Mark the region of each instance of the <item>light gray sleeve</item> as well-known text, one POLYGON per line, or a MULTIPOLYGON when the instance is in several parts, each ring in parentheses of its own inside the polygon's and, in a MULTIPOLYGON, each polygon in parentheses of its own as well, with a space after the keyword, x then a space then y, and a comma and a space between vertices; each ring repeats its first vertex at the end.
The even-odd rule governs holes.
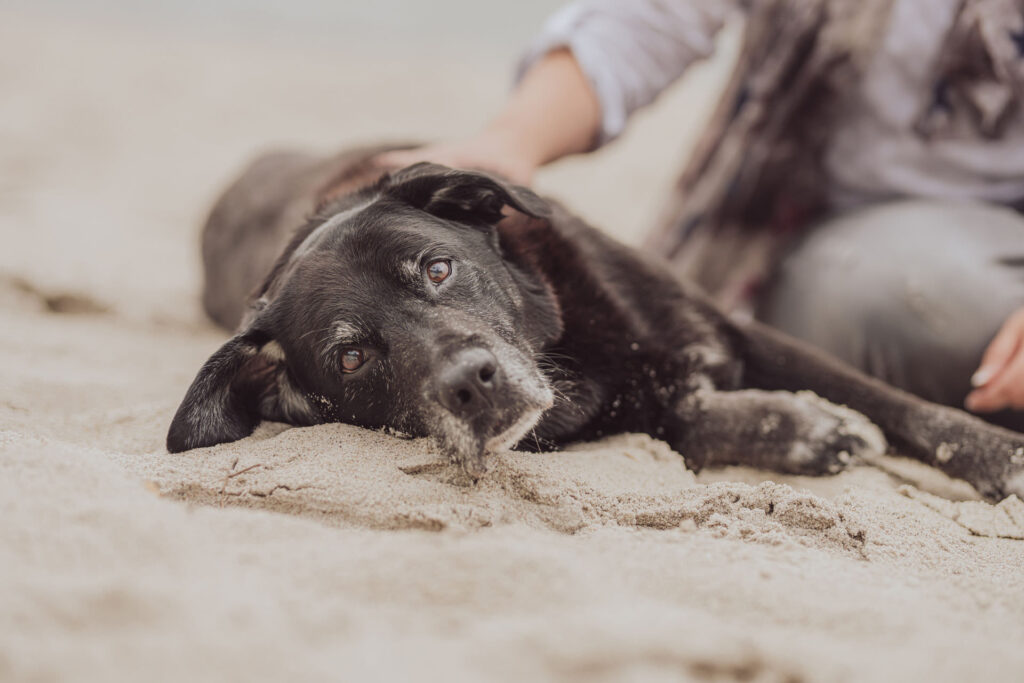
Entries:
POLYGON ((630 115, 636 110, 650 103, 692 63, 713 53, 715 36, 727 17, 736 7, 736 0, 581 0, 562 8, 546 22, 540 34, 521 59, 517 71, 517 81, 539 59, 554 49, 562 47, 570 49, 597 95, 602 109, 602 125, 598 145, 606 144, 622 132, 630 115))

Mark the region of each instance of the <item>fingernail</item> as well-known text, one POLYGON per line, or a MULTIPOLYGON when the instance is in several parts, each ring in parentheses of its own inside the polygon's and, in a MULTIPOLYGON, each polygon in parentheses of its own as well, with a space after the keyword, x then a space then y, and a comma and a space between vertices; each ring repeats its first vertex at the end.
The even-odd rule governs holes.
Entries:
POLYGON ((992 378, 995 373, 995 369, 991 366, 986 366, 978 369, 971 377, 971 384, 975 387, 981 387, 988 383, 992 378))

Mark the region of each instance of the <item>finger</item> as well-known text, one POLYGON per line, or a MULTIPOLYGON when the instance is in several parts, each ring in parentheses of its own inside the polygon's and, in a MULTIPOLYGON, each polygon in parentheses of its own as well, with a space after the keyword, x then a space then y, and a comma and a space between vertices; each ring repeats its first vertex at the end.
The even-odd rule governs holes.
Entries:
POLYGON ((402 167, 425 161, 444 164, 446 159, 451 156, 451 152, 443 145, 429 146, 408 149, 394 150, 380 154, 375 158, 381 163, 396 167, 402 167))
POLYGON ((973 413, 985 413, 997 411, 1005 407, 1005 402, 999 395, 992 391, 987 389, 978 389, 971 392, 965 399, 964 405, 967 410, 973 413))
POLYGON ((968 396, 964 405, 973 412, 990 412, 1006 408, 1024 408, 1024 349, 1021 349, 998 373, 987 385, 972 392, 968 396))
POLYGON ((978 370, 972 375, 971 382, 974 387, 981 387, 991 382, 1006 364, 1014 357, 1021 345, 1021 340, 1024 335, 1024 317, 1018 312, 1010 317, 987 347, 978 370))
POLYGON ((374 160, 383 166, 395 168, 407 166, 417 161, 421 160, 421 155, 408 151, 400 151, 386 152, 379 155, 374 160))
POLYGON ((988 388, 983 388, 972 391, 965 399, 964 406, 969 411, 975 413, 985 413, 997 411, 1005 407, 1006 403, 1005 399, 996 392, 988 388))

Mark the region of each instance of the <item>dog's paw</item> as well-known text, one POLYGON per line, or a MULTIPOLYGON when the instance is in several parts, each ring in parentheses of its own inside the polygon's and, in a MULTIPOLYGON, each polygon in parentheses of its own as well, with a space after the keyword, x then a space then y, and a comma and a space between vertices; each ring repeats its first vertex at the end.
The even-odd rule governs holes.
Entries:
POLYGON ((1009 471, 1001 488, 1003 497, 1014 495, 1024 500, 1024 448, 1020 448, 1012 458, 1017 458, 1016 462, 1011 464, 1009 471))
POLYGON ((884 453, 887 447, 886 440, 880 429, 863 415, 848 408, 831 403, 810 392, 800 392, 797 396, 800 408, 797 435, 790 447, 780 468, 789 473, 819 476, 838 473, 847 467, 854 460, 884 453))
POLYGON ((927 445, 927 451, 921 453, 919 457, 951 476, 963 479, 976 488, 979 493, 989 500, 999 501, 1013 494, 1024 499, 1024 434, 998 427, 955 409, 942 407, 932 407, 928 413, 929 419, 916 435, 919 442, 927 445))
POLYGON ((982 496, 991 501, 998 502, 1012 495, 1024 500, 1024 445, 1012 449, 1006 448, 997 448, 981 457, 976 470, 958 475, 976 488, 982 496))
POLYGON ((1024 500, 1024 437, 1005 439, 986 439, 984 444, 942 443, 936 451, 936 458, 940 467, 955 476, 959 476, 974 486, 983 497, 996 502, 1000 501, 1013 494, 1024 500), (950 462, 957 459, 962 462, 950 468, 950 462))

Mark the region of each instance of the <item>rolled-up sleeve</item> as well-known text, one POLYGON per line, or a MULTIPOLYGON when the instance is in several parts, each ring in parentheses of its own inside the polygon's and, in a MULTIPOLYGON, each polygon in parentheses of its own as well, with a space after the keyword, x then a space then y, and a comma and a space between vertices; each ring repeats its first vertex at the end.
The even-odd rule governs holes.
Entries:
POLYGON ((517 81, 539 59, 554 49, 564 47, 571 51, 596 94, 602 110, 602 126, 597 145, 604 144, 618 136, 632 113, 651 102, 695 61, 710 55, 714 48, 715 36, 735 6, 730 0, 583 0, 568 5, 553 15, 520 61, 517 71, 517 81))

